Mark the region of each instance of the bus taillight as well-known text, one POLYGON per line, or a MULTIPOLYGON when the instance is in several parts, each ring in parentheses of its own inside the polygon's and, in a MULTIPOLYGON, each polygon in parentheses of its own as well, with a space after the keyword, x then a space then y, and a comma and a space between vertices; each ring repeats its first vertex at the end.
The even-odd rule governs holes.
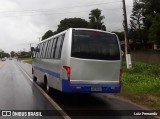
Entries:
POLYGON ((62 67, 66 70, 68 78, 69 84, 70 82, 70 75, 71 71, 70 67, 66 66, 64 66, 62 67))

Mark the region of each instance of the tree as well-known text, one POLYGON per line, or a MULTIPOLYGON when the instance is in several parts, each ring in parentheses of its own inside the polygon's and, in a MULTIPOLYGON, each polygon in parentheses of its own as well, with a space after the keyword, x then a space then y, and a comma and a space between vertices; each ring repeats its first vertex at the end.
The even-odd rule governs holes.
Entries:
POLYGON ((140 0, 143 2, 144 6, 143 17, 144 15, 144 23, 145 29, 149 29, 151 27, 152 23, 152 21, 157 13, 160 13, 160 6, 159 8, 160 4, 160 0, 140 0))
POLYGON ((149 40, 159 44, 158 35, 158 33, 156 33, 160 30, 157 27, 159 26, 158 19, 159 21, 160 9, 160 0, 141 0, 144 4, 144 10, 143 12, 144 20, 143 20, 146 32, 147 35, 149 40))
POLYGON ((120 41, 124 41, 125 37, 124 36, 124 32, 114 32, 118 37, 120 41))
POLYGON ((1 51, 0 54, 0 58, 8 57, 11 56, 7 53, 3 51, 1 51))
POLYGON ((158 13, 160 13, 160 6, 159 8, 160 4, 160 1, 158 0, 141 0, 141 3, 142 1, 144 5, 144 9, 145 9, 143 13, 145 15, 149 15, 153 16, 157 14, 158 13))
POLYGON ((50 30, 48 30, 42 37, 42 41, 54 35, 54 34, 55 33, 50 30))
POLYGON ((101 10, 99 10, 98 8, 96 9, 91 10, 91 13, 89 15, 89 20, 90 18, 89 24, 90 22, 90 27, 94 29, 106 30, 106 28, 104 24, 103 26, 104 22, 102 20, 106 17, 102 16, 101 15, 101 10))
POLYGON ((153 20, 151 27, 149 29, 149 39, 150 41, 154 41, 156 44, 160 46, 160 34, 159 36, 160 32, 160 14, 157 14, 153 20))
POLYGON ((22 58, 27 58, 31 57, 31 52, 30 51, 28 52, 23 51, 21 52, 19 57, 22 58))
POLYGON ((59 25, 58 26, 57 33, 61 32, 69 28, 88 28, 88 22, 86 20, 79 18, 66 18, 62 20, 61 20, 59 25))
POLYGON ((3 55, 4 51, 0 49, 0 58, 2 58, 2 53, 3 55))
POLYGON ((15 52, 13 51, 11 51, 10 55, 11 53, 11 57, 14 57, 15 56, 15 52))
POLYGON ((143 10, 143 4, 139 3, 138 0, 134 0, 134 3, 131 16, 129 17, 131 18, 130 22, 131 24, 130 25, 132 30, 136 31, 140 31, 143 27, 143 14, 142 16, 143 10))
MULTIPOLYGON (((138 43, 141 47, 146 45, 148 40, 147 37, 146 38, 144 34, 146 34, 144 29, 144 25, 143 21, 144 17, 143 14, 144 8, 144 4, 140 3, 139 0, 134 0, 133 6, 132 13, 130 17, 131 18, 130 23, 131 30, 129 34, 129 37, 133 40, 133 44, 136 45, 138 45, 138 43)), ((134 47, 138 47, 140 46, 136 46, 134 47)))

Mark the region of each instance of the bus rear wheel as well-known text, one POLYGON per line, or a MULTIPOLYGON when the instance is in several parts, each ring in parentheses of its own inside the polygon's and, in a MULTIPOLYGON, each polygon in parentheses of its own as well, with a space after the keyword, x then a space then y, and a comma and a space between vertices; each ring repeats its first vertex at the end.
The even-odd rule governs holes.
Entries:
POLYGON ((51 88, 48 84, 48 82, 46 78, 44 80, 44 84, 43 88, 46 93, 50 93, 51 89, 51 88))
POLYGON ((37 77, 33 76, 33 81, 36 82, 37 81, 37 77))
POLYGON ((34 72, 33 67, 32 69, 33 81, 36 82, 37 81, 37 77, 34 76, 34 72))

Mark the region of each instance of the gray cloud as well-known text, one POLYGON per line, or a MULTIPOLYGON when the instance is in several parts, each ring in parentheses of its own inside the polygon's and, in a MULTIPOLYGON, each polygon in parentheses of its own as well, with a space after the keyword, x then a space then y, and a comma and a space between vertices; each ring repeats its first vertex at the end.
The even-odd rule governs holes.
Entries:
MULTIPOLYGON (((123 19, 122 4, 121 0, 80 0, 82 1, 74 0, 29 0, 25 1, 19 0, 1 0, 0 3, 0 33, 1 37, 0 42, 0 49, 2 49, 7 52, 13 51, 11 50, 17 51, 25 49, 25 50, 29 50, 29 43, 34 43, 32 44, 38 43, 38 38, 42 36, 47 30, 53 30, 53 31, 57 29, 57 26, 61 20, 65 18, 78 17, 88 20, 89 14, 89 12, 93 9, 98 8, 102 10, 102 13, 105 17, 104 23, 109 31, 116 30, 114 31, 123 30, 122 23, 123 19)), ((126 0, 127 11, 128 19, 130 16, 132 8, 133 0, 126 0)))

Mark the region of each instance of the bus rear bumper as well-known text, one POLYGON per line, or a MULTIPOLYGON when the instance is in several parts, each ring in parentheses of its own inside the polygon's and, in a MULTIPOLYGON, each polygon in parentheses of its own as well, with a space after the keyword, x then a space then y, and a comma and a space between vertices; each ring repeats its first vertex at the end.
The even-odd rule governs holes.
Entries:
POLYGON ((121 89, 121 84, 71 84, 67 81, 69 80, 64 80, 63 78, 62 83, 62 92, 71 93, 120 93, 121 89))

